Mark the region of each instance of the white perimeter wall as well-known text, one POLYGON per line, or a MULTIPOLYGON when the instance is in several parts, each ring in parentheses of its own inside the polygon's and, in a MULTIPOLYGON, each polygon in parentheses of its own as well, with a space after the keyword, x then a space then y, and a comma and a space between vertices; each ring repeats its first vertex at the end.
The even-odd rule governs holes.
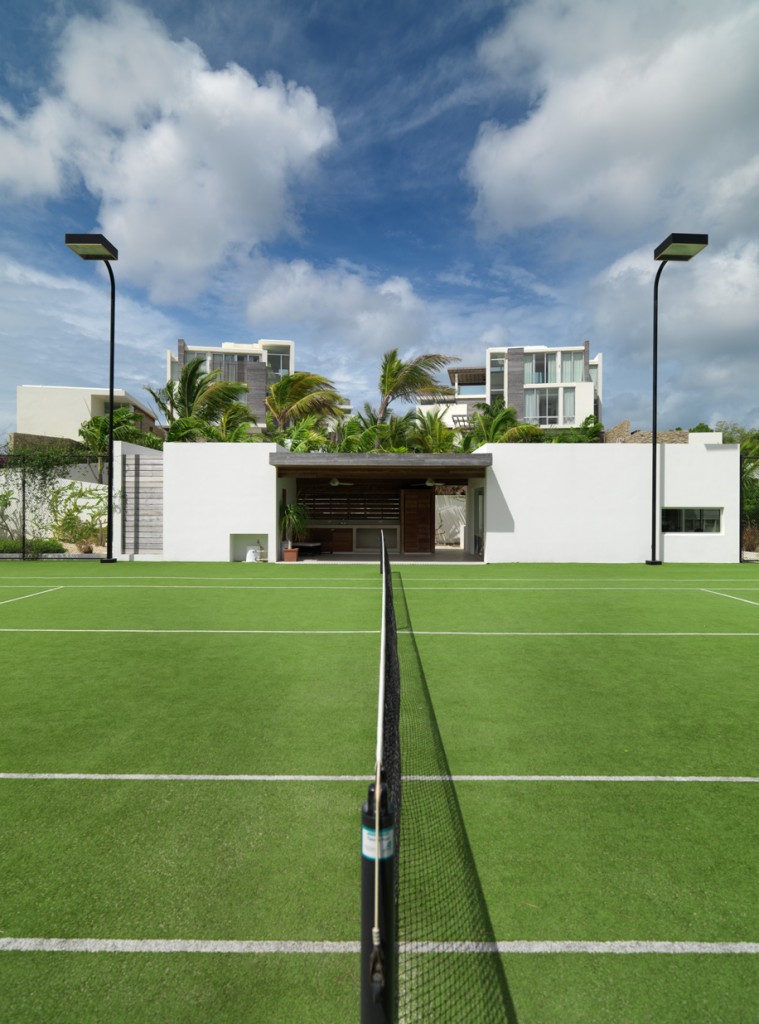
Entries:
MULTIPOLYGON (((526 444, 495 444, 479 450, 493 454, 493 467, 487 471, 485 511, 485 562, 645 562, 651 554, 651 447, 638 445, 526 444)), ((737 445, 659 445, 659 472, 664 478, 663 505, 670 507, 714 507, 723 509, 721 534, 665 534, 658 556, 669 562, 730 562, 739 560, 739 450, 737 445)))
POLYGON ((247 543, 261 543, 268 558, 274 561, 277 549, 277 470, 269 465, 269 455, 278 448, 275 444, 247 443, 169 443, 164 446, 164 531, 163 556, 164 560, 222 561, 244 557, 243 547, 247 543))

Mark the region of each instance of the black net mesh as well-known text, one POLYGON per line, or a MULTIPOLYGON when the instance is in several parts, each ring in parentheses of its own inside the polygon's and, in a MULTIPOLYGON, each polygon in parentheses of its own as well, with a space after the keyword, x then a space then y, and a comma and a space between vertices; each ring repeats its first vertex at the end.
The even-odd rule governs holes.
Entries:
POLYGON ((398 1021, 407 1024, 424 1021, 428 1024, 489 1024, 517 1022, 500 955, 495 950, 495 938, 483 894, 410 621, 401 578, 394 573, 399 678, 403 679, 400 724, 400 736, 404 758, 403 832, 399 866, 398 928, 399 932, 398 982, 398 1021), (444 951, 448 943, 476 943, 471 952, 444 951))
MULTIPOLYGON (((385 704, 383 720, 383 769, 389 792, 389 804, 395 807, 395 831, 396 851, 399 851, 401 811, 401 741, 400 730, 401 698, 400 673, 397 640, 397 629, 394 606, 392 573, 386 548, 383 553, 383 580, 386 590, 385 613, 385 704)), ((399 856, 396 852, 395 865, 395 894, 398 899, 398 870, 399 856)))

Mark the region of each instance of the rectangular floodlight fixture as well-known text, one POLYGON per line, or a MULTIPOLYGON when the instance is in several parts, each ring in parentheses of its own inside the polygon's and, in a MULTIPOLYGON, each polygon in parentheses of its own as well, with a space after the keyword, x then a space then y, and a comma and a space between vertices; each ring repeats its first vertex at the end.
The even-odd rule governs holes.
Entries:
POLYGON ((101 234, 65 234, 65 245, 82 258, 86 260, 118 260, 118 250, 101 234))
POLYGON ((693 234, 673 233, 654 250, 654 259, 661 261, 688 261, 708 245, 708 234, 693 234))

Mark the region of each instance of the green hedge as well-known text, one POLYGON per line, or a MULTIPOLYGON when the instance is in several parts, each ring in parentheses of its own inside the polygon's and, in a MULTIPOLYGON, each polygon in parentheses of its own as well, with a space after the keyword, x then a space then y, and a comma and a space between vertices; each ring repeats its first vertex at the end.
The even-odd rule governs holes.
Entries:
MULTIPOLYGON (((65 549, 61 543, 53 539, 36 539, 26 541, 26 554, 36 556, 44 554, 65 554, 65 549)), ((22 553, 22 540, 1 539, 0 542, 0 554, 18 554, 22 553)))

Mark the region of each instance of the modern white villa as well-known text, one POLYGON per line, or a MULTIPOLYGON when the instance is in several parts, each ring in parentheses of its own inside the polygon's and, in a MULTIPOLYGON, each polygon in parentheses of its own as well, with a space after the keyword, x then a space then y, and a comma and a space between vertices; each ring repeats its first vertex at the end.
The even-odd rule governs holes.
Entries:
POLYGON ((219 346, 187 344, 184 339, 178 339, 176 356, 168 349, 166 353, 166 364, 167 380, 178 380, 184 366, 193 359, 202 358, 205 372, 218 371, 221 380, 247 384, 248 390, 243 399, 255 421, 262 422, 265 413, 264 400, 268 386, 279 378, 282 374, 295 372, 295 346, 292 340, 262 339, 254 343, 222 342, 219 346))
MULTIPOLYGON (((323 559, 375 558, 382 528, 393 554, 433 562, 443 554, 435 548, 434 512, 436 490, 455 486, 465 493, 465 518, 458 558, 486 562, 645 562, 651 551, 651 447, 637 444, 487 445, 472 454, 410 455, 372 454, 365 455, 293 454, 274 444, 167 444, 162 453, 125 444, 116 444, 116 481, 122 495, 115 531, 117 558, 212 561, 244 561, 251 549, 270 561, 281 560, 280 508, 298 499, 309 508, 309 529, 301 555, 323 559)), ((722 444, 720 434, 689 434, 687 443, 658 445, 659 509, 657 520, 657 555, 666 562, 721 563, 740 561, 740 446, 722 444)))
MULTIPOLYGON (((109 402, 109 389, 103 388, 24 385, 16 387, 16 429, 19 434, 76 440, 80 440, 79 429, 84 422, 94 417, 107 415, 109 402)), ((114 391, 114 409, 125 407, 139 414, 138 428, 147 433, 156 432, 156 418, 154 412, 143 402, 117 387, 114 391)))
POLYGON ((566 428, 579 425, 591 414, 601 421, 602 393, 602 356, 589 357, 589 341, 580 345, 556 347, 536 346, 487 348, 485 365, 470 367, 453 366, 447 371, 455 394, 447 401, 420 403, 420 410, 441 409, 446 424, 452 427, 466 426, 476 404, 501 401, 515 409, 519 421, 535 424, 545 428, 566 428))

